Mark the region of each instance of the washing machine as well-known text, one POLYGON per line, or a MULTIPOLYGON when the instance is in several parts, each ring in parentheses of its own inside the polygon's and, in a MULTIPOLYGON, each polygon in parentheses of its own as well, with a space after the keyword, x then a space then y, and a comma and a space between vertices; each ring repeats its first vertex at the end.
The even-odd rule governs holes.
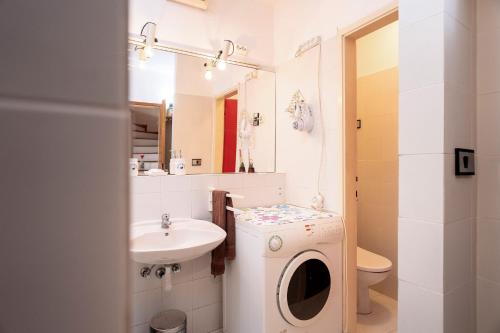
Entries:
POLYGON ((344 233, 341 218, 333 214, 290 205, 278 205, 270 207, 260 207, 247 209, 236 217, 236 259, 227 263, 223 283, 223 299, 224 303, 223 318, 225 333, 340 333, 342 325, 342 241, 344 233))

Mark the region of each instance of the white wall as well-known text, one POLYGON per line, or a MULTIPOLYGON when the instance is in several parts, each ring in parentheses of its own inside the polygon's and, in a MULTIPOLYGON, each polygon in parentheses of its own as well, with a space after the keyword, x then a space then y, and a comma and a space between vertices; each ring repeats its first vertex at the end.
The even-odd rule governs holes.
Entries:
POLYGON ((418 2, 406 0, 400 2, 400 159, 399 228, 399 289, 398 330, 405 332, 474 332, 474 285, 472 281, 474 248, 475 177, 455 177, 454 172, 454 147, 474 148, 475 99, 474 82, 474 1, 451 0, 441 3, 431 0, 418 2))
MULTIPOLYGON (((274 23, 275 65, 279 65, 292 58, 299 45, 305 41, 315 36, 320 35, 326 41, 337 36, 337 29, 346 27, 354 23, 364 17, 391 3, 391 0, 359 0, 355 1, 341 0, 318 0, 314 1, 292 0, 277 0, 274 12, 275 21, 274 23)), ((338 60, 336 54, 332 54, 328 56, 333 63, 338 60)))
MULTIPOLYGON (((208 210, 209 187, 223 189, 246 196, 241 200, 234 200, 234 206, 241 207, 276 204, 285 202, 284 192, 285 174, 228 174, 226 175, 202 175, 153 177, 141 176, 132 178, 131 200, 132 204, 132 223, 143 220, 160 219, 161 213, 168 212, 174 217, 189 217, 211 221, 211 214, 208 210)), ((153 277, 145 279, 139 276, 140 264, 131 263, 131 276, 133 288, 132 303, 132 333, 149 333, 148 322, 153 315, 164 309, 180 309, 188 314, 188 333, 205 333, 217 331, 222 328, 222 287, 220 277, 214 279, 210 273, 210 254, 189 262, 181 263, 182 272, 173 276, 173 288, 171 292, 164 292, 161 288, 161 281, 153 277)))
POLYGON ((399 62, 399 23, 396 21, 381 28, 376 31, 356 40, 356 73, 358 78, 376 73, 385 70, 397 67, 399 62))
MULTIPOLYGON (((276 77, 274 73, 265 71, 257 71, 257 77, 246 82, 246 90, 245 87, 245 79, 241 80, 237 97, 238 101, 238 131, 245 112, 249 121, 252 122, 254 113, 259 113, 262 118, 260 125, 252 127, 252 139, 248 140, 250 142, 243 143, 238 134, 237 137, 237 149, 242 149, 244 163, 248 171, 248 150, 250 150, 251 157, 256 172, 275 172, 276 151, 275 148, 276 136, 276 128, 275 124, 276 112, 275 100, 276 90, 276 77)), ((235 171, 239 169, 240 159, 239 154, 237 151, 235 171)))
POLYGON ((477 230, 477 333, 483 333, 496 332, 500 331, 500 317, 498 313, 497 301, 500 297, 500 267, 499 263, 500 243, 500 211, 499 207, 500 197, 500 68, 500 2, 495 0, 479 0, 477 10, 477 154, 478 189, 477 230))
MULTIPOLYGON (((469 332, 473 330, 473 286, 470 278, 473 266, 474 187, 474 178, 455 178, 453 174, 452 152, 454 147, 474 147, 474 50, 473 46, 474 18, 473 1, 451 0, 444 2, 402 0, 400 4, 400 169, 400 201, 399 252, 400 272, 399 303, 399 329, 403 332, 469 332)), ((337 99, 339 79, 339 52, 334 38, 338 27, 342 28, 389 3, 389 1, 331 1, 305 2, 297 1, 279 1, 275 10, 275 35, 277 74, 277 171, 287 172, 287 199, 293 203, 307 206, 315 190, 315 172, 318 168, 320 139, 318 128, 308 135, 292 131, 284 111, 294 91, 300 88, 318 117, 315 68, 317 59, 317 49, 297 59, 291 59, 298 45, 305 40, 318 34, 324 37, 322 82, 327 144, 326 171, 322 183, 327 208, 341 212, 341 197, 342 179, 339 170, 341 164, 340 107, 337 99)))
POLYGON ((272 35, 273 31, 273 8, 271 1, 265 0, 210 0, 208 10, 204 11, 166 0, 130 0, 129 33, 138 35, 143 25, 148 21, 152 21, 158 24, 158 37, 160 41, 165 41, 194 48, 215 52, 221 48, 223 39, 229 39, 248 47, 248 55, 243 60, 254 62, 265 65, 271 65, 274 57, 274 48, 272 35))
POLYGON ((9 47, 3 48, 0 58, 0 143, 1 161, 0 256, 0 331, 10 333, 71 331, 77 333, 100 332, 121 333, 127 331, 128 305, 127 279, 128 235, 128 153, 129 121, 127 109, 126 40, 127 1, 118 0, 61 1, 51 0, 41 2, 8 0, 0 2, 0 30, 9 36, 9 47))
POLYGON ((155 49, 153 56, 146 62, 141 62, 138 57, 138 52, 134 51, 129 51, 129 100, 139 102, 145 102, 161 104, 164 99, 167 106, 174 101, 176 70, 176 56, 171 53, 156 51, 155 49))
POLYGON ((277 66, 277 95, 276 99, 277 125, 277 171, 287 173, 287 199, 292 203, 309 207, 312 197, 316 194, 317 174, 320 162, 321 132, 317 86, 317 69, 318 49, 311 50, 297 59, 292 57, 300 44, 314 36, 319 35, 323 37, 322 65, 321 74, 323 114, 326 142, 325 156, 320 185, 320 189, 325 198, 326 208, 338 212, 342 212, 342 173, 341 110, 338 97, 340 85, 340 50, 338 49, 337 30, 352 24, 369 14, 391 3, 389 0, 337 1, 325 0, 316 1, 284 0, 277 0, 274 14, 275 65, 277 66), (292 129, 289 115, 285 111, 289 104, 293 94, 297 89, 301 89, 307 103, 311 105, 315 119, 315 127, 310 135, 292 129))

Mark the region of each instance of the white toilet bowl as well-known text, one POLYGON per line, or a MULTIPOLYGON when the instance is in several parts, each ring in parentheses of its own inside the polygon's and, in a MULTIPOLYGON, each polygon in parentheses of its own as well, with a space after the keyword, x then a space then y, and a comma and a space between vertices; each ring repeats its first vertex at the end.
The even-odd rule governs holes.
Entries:
POLYGON ((357 284, 358 288, 357 293, 357 312, 360 314, 367 314, 371 313, 371 302, 369 296, 369 287, 385 280, 389 275, 392 268, 392 262, 388 259, 384 257, 359 247, 357 249, 357 284))

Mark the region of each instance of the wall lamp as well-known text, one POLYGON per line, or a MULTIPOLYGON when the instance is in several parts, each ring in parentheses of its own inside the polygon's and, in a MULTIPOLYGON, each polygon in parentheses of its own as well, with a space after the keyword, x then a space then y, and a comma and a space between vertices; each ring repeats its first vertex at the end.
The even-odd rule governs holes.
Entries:
POLYGON ((234 43, 230 40, 224 40, 223 43, 223 47, 218 53, 216 57, 217 68, 220 70, 225 70, 227 65, 227 61, 228 57, 234 54, 234 48, 235 50, 234 43))
POLYGON ((142 61, 146 61, 153 56, 153 48, 155 44, 158 40, 156 37, 156 31, 157 25, 153 22, 148 22, 142 27, 141 31, 140 36, 144 38, 144 42, 145 46, 143 48, 139 48, 139 59, 142 61))

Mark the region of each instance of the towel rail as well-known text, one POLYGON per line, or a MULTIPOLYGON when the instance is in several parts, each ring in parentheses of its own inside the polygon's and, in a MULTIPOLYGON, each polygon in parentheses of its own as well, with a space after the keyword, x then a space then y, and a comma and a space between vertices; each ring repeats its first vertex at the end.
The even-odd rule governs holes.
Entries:
MULTIPOLYGON (((242 195, 229 193, 225 195, 227 197, 235 199, 242 199, 246 198, 242 195)), ((233 212, 237 214, 240 214, 244 212, 234 207, 232 207, 226 206, 226 209, 233 212)), ((208 211, 211 212, 212 212, 212 197, 211 193, 209 193, 208 200, 208 211)), ((211 192, 215 190, 215 188, 213 187, 208 187, 209 192, 211 192)))
POLYGON ((226 210, 232 211, 233 212, 237 214, 242 214, 245 213, 241 210, 233 207, 227 206, 226 205, 226 210))
MULTIPOLYGON (((225 195, 227 196, 226 197, 237 199, 242 199, 246 198, 242 195, 230 193, 229 193, 225 195)), ((215 190, 215 188, 213 187, 209 187, 208 189, 210 192, 215 190)))

